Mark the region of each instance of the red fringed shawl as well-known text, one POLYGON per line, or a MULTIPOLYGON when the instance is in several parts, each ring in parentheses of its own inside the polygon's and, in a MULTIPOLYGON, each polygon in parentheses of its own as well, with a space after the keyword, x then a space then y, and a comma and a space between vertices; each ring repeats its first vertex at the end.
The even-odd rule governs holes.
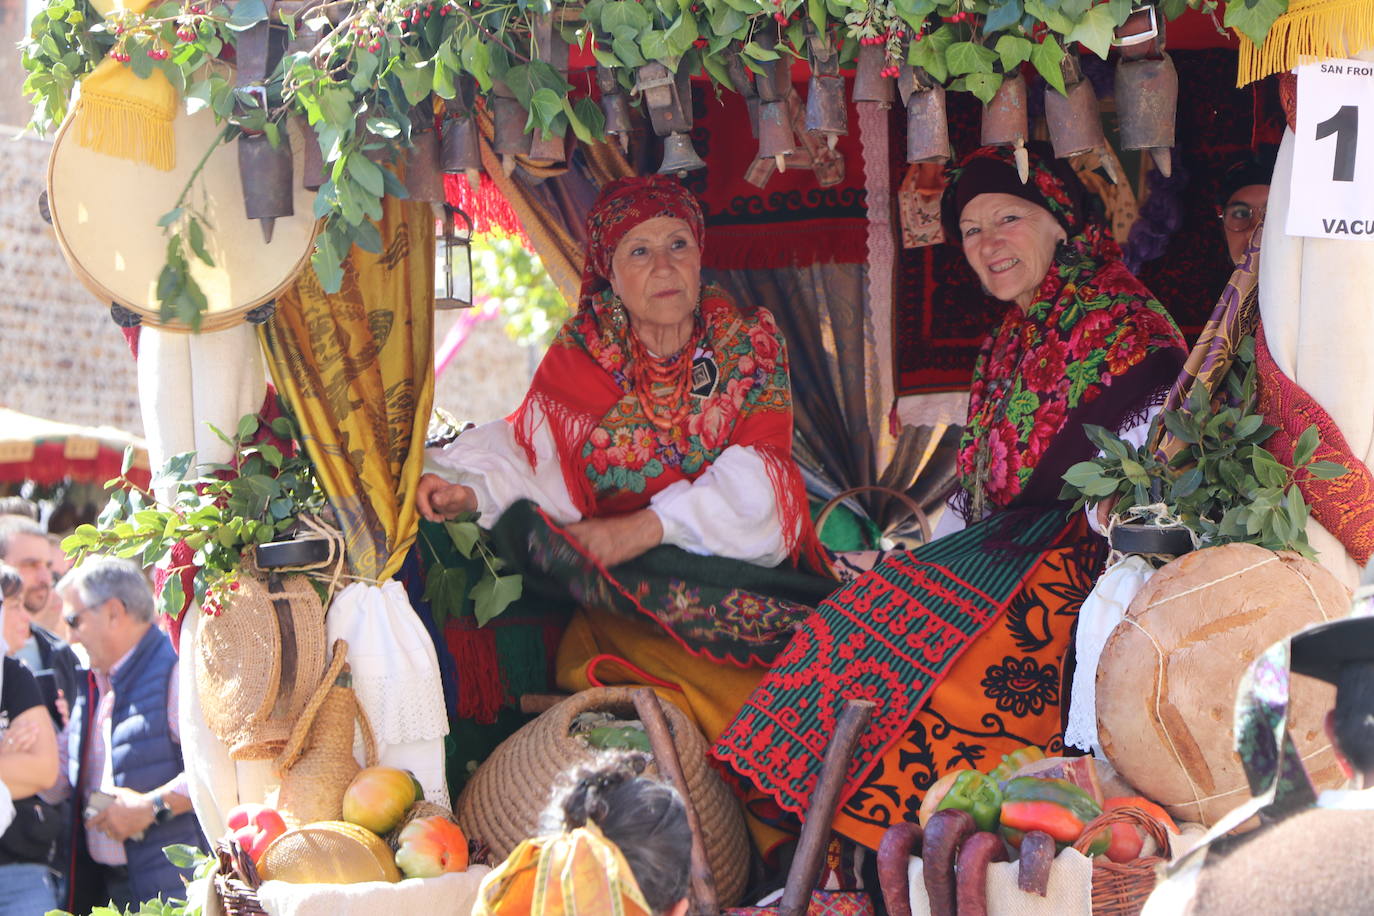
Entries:
POLYGON ((751 446, 762 456, 772 484, 790 557, 816 562, 819 548, 809 517, 804 484, 791 454, 793 419, 785 344, 771 314, 765 308, 745 316, 719 288, 704 288, 694 354, 694 381, 691 408, 685 424, 662 432, 653 425, 632 389, 628 327, 617 319, 610 292, 604 290, 562 327, 536 372, 527 397, 509 419, 532 467, 537 462, 532 440, 539 423, 548 423, 571 499, 583 516, 594 517, 630 512, 647 507, 652 496, 677 480, 696 480, 729 445, 751 446))

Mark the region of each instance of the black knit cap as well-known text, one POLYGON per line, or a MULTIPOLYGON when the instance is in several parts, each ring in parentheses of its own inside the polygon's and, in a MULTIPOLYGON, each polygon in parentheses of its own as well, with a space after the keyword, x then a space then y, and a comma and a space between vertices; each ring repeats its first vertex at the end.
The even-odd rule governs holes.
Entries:
POLYGON ((1025 145, 1029 153, 1031 173, 1026 183, 1021 182, 1015 167, 1011 149, 1006 147, 985 147, 965 157, 945 191, 942 200, 942 218, 947 240, 956 243, 960 242, 959 219, 965 206, 977 196, 987 193, 1003 193, 1017 197, 1050 211, 1071 238, 1081 232, 1089 217, 1089 194, 1069 162, 1055 157, 1049 142, 1031 141, 1025 145), (1051 206, 1037 185, 1036 169, 1048 171, 1049 177, 1060 185, 1070 202, 1069 212, 1063 212, 1051 206))
POLYGON ((1277 145, 1267 144, 1254 151, 1246 153, 1230 163, 1223 174, 1219 188, 1216 204, 1223 208, 1240 188, 1252 185, 1271 185, 1278 149, 1277 145))

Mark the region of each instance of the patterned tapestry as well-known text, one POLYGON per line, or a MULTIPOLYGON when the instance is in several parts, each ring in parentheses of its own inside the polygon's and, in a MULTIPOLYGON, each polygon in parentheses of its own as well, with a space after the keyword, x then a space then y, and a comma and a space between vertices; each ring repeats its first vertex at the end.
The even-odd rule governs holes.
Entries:
MULTIPOLYGON (((1168 309, 1190 341, 1200 332, 1231 272, 1214 202, 1224 165, 1257 142, 1277 142, 1280 113, 1272 79, 1241 90, 1234 89, 1236 52, 1225 49, 1170 52, 1179 74, 1180 94, 1175 153, 1185 188, 1173 190, 1179 200, 1181 224, 1171 236, 1163 255, 1145 263, 1137 275, 1168 309)), ((894 338, 896 387, 900 395, 967 389, 979 343, 1005 308, 982 294, 973 274, 955 245, 942 245, 899 251, 894 338)), ((980 105, 967 93, 948 94, 951 143, 960 155, 978 146, 980 105)), ((894 105, 891 128, 894 186, 905 172, 905 111, 894 105)), ((1111 65, 1093 66, 1091 57, 1083 58, 1101 98, 1107 95, 1115 71, 1111 65)), ((1104 121, 1110 138, 1115 134, 1111 102, 1104 99, 1104 121)), ((1121 153, 1128 174, 1135 175, 1138 156, 1121 153)), ((1032 114, 1040 107, 1034 100, 1044 84, 1031 80, 1032 114)))

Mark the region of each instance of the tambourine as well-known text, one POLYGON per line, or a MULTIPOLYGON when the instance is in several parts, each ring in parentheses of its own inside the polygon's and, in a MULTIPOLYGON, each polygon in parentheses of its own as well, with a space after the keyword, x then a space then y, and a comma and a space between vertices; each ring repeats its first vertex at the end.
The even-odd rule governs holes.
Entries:
MULTIPOLYGON (((173 126, 176 152, 174 169, 168 170, 90 150, 79 143, 72 115, 67 118, 56 138, 49 162, 47 189, 53 227, 64 258, 81 282, 102 301, 122 306, 139 316, 146 325, 184 332, 191 329, 179 321, 161 322, 156 292, 159 275, 166 261, 167 237, 157 221, 175 207, 186 183, 222 129, 208 108, 188 116, 180 105, 173 126)), ((201 331, 221 330, 244 320, 249 311, 275 298, 308 264, 319 222, 313 216, 314 192, 303 188, 302 179, 305 137, 294 121, 288 121, 285 136, 293 151, 293 216, 277 218, 270 243, 265 241, 258 222, 247 217, 235 143, 222 143, 210 154, 188 197, 188 205, 205 219, 205 248, 215 264, 213 268, 190 255, 190 271, 208 300, 201 331)))

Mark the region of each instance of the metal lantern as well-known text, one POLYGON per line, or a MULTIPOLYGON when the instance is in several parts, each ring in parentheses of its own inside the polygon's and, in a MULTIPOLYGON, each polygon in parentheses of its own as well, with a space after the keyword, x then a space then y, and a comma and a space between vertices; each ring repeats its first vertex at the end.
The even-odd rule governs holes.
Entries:
POLYGON ((473 303, 472 284, 473 280, 471 250, 470 246, 473 228, 472 220, 465 212, 449 204, 442 204, 442 211, 436 204, 435 250, 435 287, 434 296, 436 309, 470 308, 473 303))

